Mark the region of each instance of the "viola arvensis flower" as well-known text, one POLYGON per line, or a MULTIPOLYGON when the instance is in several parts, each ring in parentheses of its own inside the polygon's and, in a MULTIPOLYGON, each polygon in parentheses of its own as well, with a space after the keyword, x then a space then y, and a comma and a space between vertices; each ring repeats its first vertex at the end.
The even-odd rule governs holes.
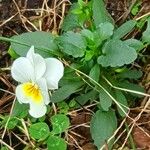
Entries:
POLYGON ((43 116, 46 113, 47 109, 46 105, 48 105, 50 101, 50 98, 48 93, 48 89, 52 90, 57 89, 58 89, 58 83, 61 78, 62 78, 64 71, 64 67, 62 63, 62 62, 55 58, 47 58, 45 59, 40 55, 34 52, 34 46, 32 46, 29 50, 26 56, 27 57, 21 57, 15 60, 13 64, 12 63, 11 73, 13 78, 17 81, 21 83, 21 84, 16 87, 16 96, 19 103, 29 103, 30 107, 29 111, 30 115, 36 118, 43 116))

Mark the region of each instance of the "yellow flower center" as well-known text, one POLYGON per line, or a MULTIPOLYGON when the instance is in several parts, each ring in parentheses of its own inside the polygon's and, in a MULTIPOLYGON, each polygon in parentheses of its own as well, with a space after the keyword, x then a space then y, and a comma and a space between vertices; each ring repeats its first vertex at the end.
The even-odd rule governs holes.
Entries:
POLYGON ((24 83, 23 86, 23 91, 26 97, 30 98, 31 99, 35 102, 37 103, 41 103, 43 99, 41 91, 37 84, 32 83, 30 82, 26 82, 28 83, 24 83))

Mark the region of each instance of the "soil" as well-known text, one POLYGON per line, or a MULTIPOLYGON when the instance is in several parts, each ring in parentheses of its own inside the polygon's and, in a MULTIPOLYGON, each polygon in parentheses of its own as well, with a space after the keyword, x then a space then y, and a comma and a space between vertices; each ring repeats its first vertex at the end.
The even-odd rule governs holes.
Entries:
MULTIPOLYGON (((51 32, 55 32, 59 33, 60 27, 61 18, 54 16, 54 14, 49 12, 43 13, 41 18, 41 10, 40 10, 43 6, 43 0, 0 0, 0 36, 10 37, 14 35, 17 35, 22 33, 36 30, 34 23, 41 19, 42 21, 41 28, 38 23, 37 27, 44 31, 51 32), (57 23, 52 19, 56 17, 57 23)), ((89 122, 91 118, 91 112, 86 112, 82 110, 76 113, 71 119, 71 123, 72 127, 78 126, 80 127, 75 128, 69 131, 71 136, 68 141, 70 144, 68 147, 69 150, 78 150, 80 146, 84 150, 96 150, 95 146, 91 143, 93 142, 90 135, 89 127, 89 122), (81 126, 79 125, 85 124, 88 126, 81 126)), ((114 19, 117 24, 119 25, 129 19, 141 17, 143 15, 150 12, 150 0, 142 0, 139 12, 136 16, 131 15, 130 12, 131 7, 136 0, 127 1, 129 0, 106 0, 106 6, 109 12, 114 19)), ((134 140, 137 147, 146 150, 150 149, 150 115, 149 111, 143 113, 137 123, 133 129, 132 134, 134 140)), ((12 92, 14 92, 15 87, 15 83, 11 78, 9 70, 3 71, 0 69, 0 88, 12 92)), ((9 47, 9 43, 0 41, 0 68, 6 68, 10 67, 12 61, 10 57, 7 53, 9 47)), ((0 114, 9 113, 12 103, 14 96, 6 92, 0 91, 0 114)), ((148 63, 147 67, 142 65, 145 74, 143 77, 142 83, 144 84, 146 91, 150 94, 150 68, 148 63)), ((147 99, 143 99, 141 105, 136 107, 132 110, 130 115, 136 117, 142 109, 144 105, 147 101, 147 99)), ((52 10, 54 7, 54 1, 48 0, 47 4, 52 10)), ((62 5, 55 11, 62 16, 66 14, 62 14, 62 5)), ((69 2, 65 1, 65 10, 68 10, 69 6, 69 2)), ((19 150, 19 146, 14 149, 19 150)), ((0 135, 2 134, 2 130, 0 130, 0 135)), ((46 4, 43 8, 46 9, 46 4)), ((17 138, 15 144, 17 144, 17 138)), ((60 0, 57 1, 60 3, 60 0)), ((128 123, 130 124, 130 120, 128 123)))

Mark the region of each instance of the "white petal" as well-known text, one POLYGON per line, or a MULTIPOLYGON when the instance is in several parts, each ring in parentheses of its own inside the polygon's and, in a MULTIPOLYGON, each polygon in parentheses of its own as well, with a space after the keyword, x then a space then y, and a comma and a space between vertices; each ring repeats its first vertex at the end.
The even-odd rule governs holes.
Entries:
POLYGON ((28 59, 24 57, 21 57, 17 59, 13 62, 11 69, 11 74, 14 79, 19 82, 24 83, 22 82, 27 82, 34 79, 34 71, 33 67, 28 59))
POLYGON ((20 103, 29 103, 29 102, 28 98, 24 95, 23 89, 22 85, 23 87, 23 84, 21 84, 17 86, 16 89, 16 95, 17 99, 19 102, 20 103))
POLYGON ((62 62, 55 58, 47 58, 46 60, 45 58, 46 64, 46 71, 44 75, 44 76, 46 79, 48 87, 48 89, 58 89, 58 83, 59 81, 62 77, 64 73, 64 67, 62 63, 62 62))
POLYGON ((46 70, 46 64, 44 58, 38 54, 37 55, 34 51, 34 46, 32 46, 29 50, 27 54, 27 57, 30 61, 33 66, 34 70, 35 80, 37 80, 41 78, 44 74, 46 70))
POLYGON ((44 116, 46 113, 47 109, 45 105, 40 103, 41 104, 33 103, 31 99, 30 104, 30 108, 29 112, 32 117, 37 118, 44 116))
POLYGON ((38 80, 37 83, 42 93, 43 99, 45 104, 48 105, 50 102, 50 98, 48 92, 47 84, 45 78, 42 78, 38 80))

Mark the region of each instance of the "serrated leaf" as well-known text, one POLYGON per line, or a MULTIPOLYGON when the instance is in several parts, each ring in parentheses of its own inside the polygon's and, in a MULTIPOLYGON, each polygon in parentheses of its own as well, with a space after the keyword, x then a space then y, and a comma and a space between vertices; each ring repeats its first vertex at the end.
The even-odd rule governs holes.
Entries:
POLYGON ((96 28, 96 32, 99 36, 101 40, 102 41, 107 39, 111 36, 112 36, 114 28, 114 27, 111 23, 107 22, 103 22, 105 23, 100 23, 97 29, 96 28))
POLYGON ((33 45, 35 46, 35 51, 40 54, 44 57, 46 57, 50 56, 54 54, 54 55, 56 54, 57 56, 58 52, 57 50, 58 48, 54 41, 54 36, 51 34, 47 32, 37 31, 35 32, 29 32, 18 35, 12 37, 13 41, 14 40, 19 42, 17 43, 13 42, 11 42, 11 49, 15 51, 18 55, 23 56, 25 56, 30 47, 33 45), (18 44, 21 43, 23 43, 23 46, 22 44, 18 44))
POLYGON ((69 55, 70 55, 76 58, 78 57, 82 57, 85 53, 86 48, 87 44, 85 39, 84 38, 80 33, 75 33, 70 31, 62 35, 59 39, 59 45, 62 51, 69 55))
POLYGON ((53 130, 51 132, 54 134, 59 134, 63 132, 69 128, 70 123, 69 119, 66 115, 60 114, 58 114, 53 116, 52 115, 51 120, 53 130))
POLYGON ((150 16, 147 20, 147 27, 145 31, 143 33, 142 38, 143 42, 145 42, 150 44, 150 16))
POLYGON ((64 139, 61 138, 57 136, 50 136, 47 141, 47 146, 48 150, 67 150, 67 145, 64 139))
MULTIPOLYGON (((100 68, 98 64, 95 64, 91 69, 89 74, 89 78, 90 77, 97 82, 99 81, 100 73, 100 68)), ((93 83, 92 80, 91 82, 93 83)))
POLYGON ((93 0, 92 10, 93 12, 93 16, 94 22, 96 27, 98 27, 100 23, 109 22, 113 23, 113 20, 110 15, 107 11, 105 7, 104 1, 102 0, 93 0))
POLYGON ((77 15, 73 14, 72 11, 78 7, 78 4, 76 3, 74 3, 71 7, 68 13, 63 22, 62 26, 62 30, 66 31, 70 31, 78 27, 80 27, 80 24, 79 24, 77 15))
POLYGON ((130 20, 128 21, 123 24, 117 29, 114 31, 113 39, 119 39, 123 37, 128 33, 135 27, 136 23, 136 21, 134 20, 130 20))
POLYGON ((99 93, 100 105, 101 106, 103 110, 108 111, 110 107, 112 104, 112 98, 111 100, 110 96, 107 96, 109 95, 105 92, 103 91, 105 90, 99 89, 99 93))
POLYGON ((69 96, 77 91, 83 84, 83 82, 81 81, 79 82, 70 82, 70 84, 65 85, 60 88, 55 92, 52 94, 51 101, 55 103, 58 102, 62 101, 69 97, 69 96))
POLYGON ((104 67, 110 66, 112 67, 123 66, 123 65, 132 63, 137 57, 137 54, 134 48, 130 47, 122 42, 123 41, 117 40, 110 40, 110 41, 106 43, 102 49, 103 55, 99 56, 97 62, 98 60, 98 63, 102 65, 104 67))
MULTIPOLYGON (((115 114, 112 110, 106 111, 108 112, 104 111, 106 112, 99 110, 94 114, 94 116, 92 118, 90 126, 91 127, 90 129, 92 137, 93 141, 94 139, 94 143, 98 148, 99 150, 112 135, 117 128, 117 119, 115 114)), ((111 147, 111 143, 107 144, 111 147)))
POLYGON ((144 46, 142 42, 138 40, 134 39, 129 39, 122 42, 124 42, 124 43, 133 48, 138 52, 142 49, 144 48, 144 46))
MULTIPOLYGON (((119 103, 124 105, 124 106, 121 105, 122 108, 127 114, 128 110, 129 109, 125 108, 128 107, 127 99, 126 98, 121 91, 116 90, 115 92, 116 96, 116 99, 119 103), (123 107, 125 106, 126 106, 127 107, 123 107)), ((119 106, 117 106, 118 111, 121 116, 124 117, 127 115, 121 110, 119 106)))
POLYGON ((39 123, 32 124, 29 128, 29 133, 32 138, 39 140, 40 139, 41 140, 46 138, 47 136, 48 138, 49 132, 50 134, 49 128, 47 124, 43 122, 39 122, 39 123))

